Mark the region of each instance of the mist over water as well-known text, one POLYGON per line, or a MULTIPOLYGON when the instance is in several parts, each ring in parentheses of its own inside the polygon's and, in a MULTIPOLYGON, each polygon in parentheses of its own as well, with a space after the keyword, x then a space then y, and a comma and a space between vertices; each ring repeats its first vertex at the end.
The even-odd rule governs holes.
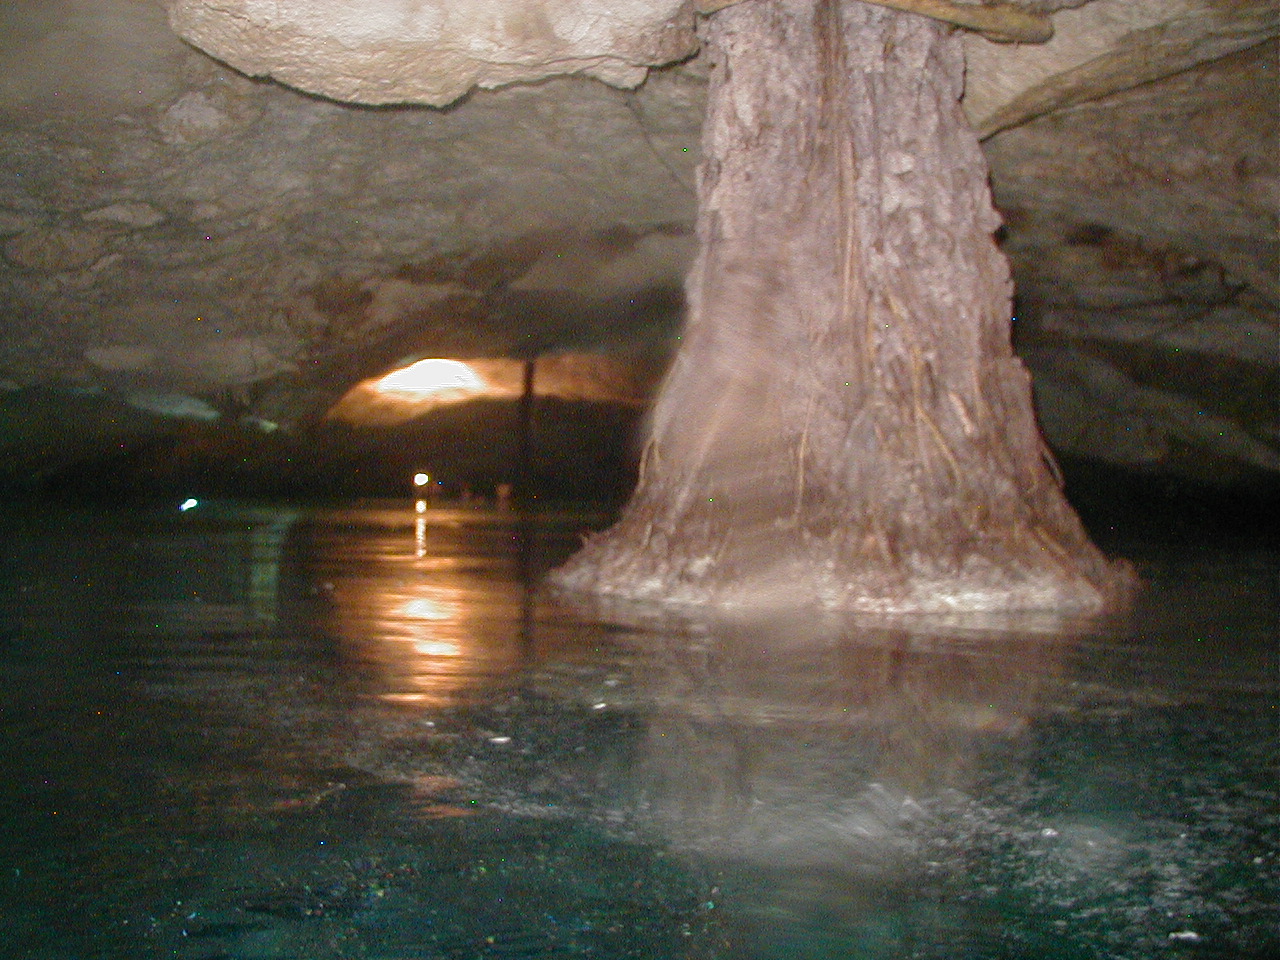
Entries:
POLYGON ((873 621, 803 614, 709 619, 634 608, 573 610, 535 587, 604 516, 531 514, 386 501, 344 508, 277 508, 218 503, 123 510, 14 507, 0 521, 0 917, 9 958, 562 958, 946 958, 1261 957, 1277 950, 1280 830, 1277 779, 1277 552, 1267 546, 1136 539, 1124 546, 1149 583, 1138 610, 1123 618, 1087 624, 1040 616, 873 621))

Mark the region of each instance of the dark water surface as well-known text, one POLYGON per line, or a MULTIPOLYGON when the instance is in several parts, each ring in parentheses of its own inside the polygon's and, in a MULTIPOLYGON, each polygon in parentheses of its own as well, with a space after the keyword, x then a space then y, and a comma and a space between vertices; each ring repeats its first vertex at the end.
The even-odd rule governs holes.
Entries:
POLYGON ((525 585, 571 551, 592 518, 378 505, 347 509, 275 510, 214 503, 181 512, 9 508, 0 524, 0 957, 51 960, 138 958, 726 958, 1223 958, 1275 956, 1280 948, 1280 787, 1277 780, 1277 553, 1261 545, 1126 544, 1150 585, 1133 617, 1089 626, 1042 618, 839 622, 794 615, 682 623, 632 613, 607 626, 530 593, 525 585))

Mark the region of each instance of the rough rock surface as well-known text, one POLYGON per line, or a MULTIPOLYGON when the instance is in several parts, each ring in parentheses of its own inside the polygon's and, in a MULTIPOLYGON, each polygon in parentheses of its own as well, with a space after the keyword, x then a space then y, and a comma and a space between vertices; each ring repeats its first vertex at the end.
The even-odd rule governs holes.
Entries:
POLYGON ((582 74, 617 86, 636 87, 645 79, 648 67, 687 58, 697 50, 693 9, 686 0, 571 0, 548 4, 496 1, 459 3, 454 0, 320 0, 283 5, 261 0, 168 0, 170 20, 176 32, 209 53, 251 76, 264 76, 338 100, 368 104, 417 103, 443 107, 476 88, 488 89, 558 74, 582 74))
MULTIPOLYGON (((356 381, 426 352, 519 356, 549 348, 663 354, 677 326, 680 284, 692 254, 693 176, 706 90, 700 57, 643 75, 646 66, 680 59, 693 51, 693 17, 674 0, 376 4, 402 18, 332 16, 334 4, 196 0, 35 0, 0 6, 0 414, 10 475, 32 476, 46 463, 161 429, 176 416, 298 423, 317 418, 356 381), (422 62, 464 64, 433 93, 392 90, 382 68, 409 63, 387 33, 448 52, 422 62), (350 107, 246 76, 179 40, 168 19, 226 61, 333 97, 442 103, 474 89, 549 76, 538 83, 475 91, 452 107, 350 107), (103 412, 69 445, 51 396, 103 412), (250 50, 251 20, 238 20, 242 50, 211 21, 238 8, 271 16, 250 50), (354 60, 339 40, 355 30, 354 60)), ((1276 475, 1277 273, 1277 8, 1265 0, 1096 0, 1056 12, 1057 38, 1044 47, 996 45, 970 37, 967 109, 978 126, 999 132, 985 142, 1018 289, 1020 344, 1037 379, 1043 423, 1060 450, 1159 470, 1276 475)))
POLYGON ((1165 79, 1046 117, 992 139, 987 150, 1000 174, 995 180, 997 201, 1010 223, 1006 247, 1022 268, 1018 278, 1021 345, 1036 378, 1043 426, 1060 450, 1147 468, 1172 468, 1204 478, 1280 469, 1277 423, 1277 361, 1280 356, 1280 243, 1277 239, 1280 187, 1277 48, 1273 41, 1165 79))

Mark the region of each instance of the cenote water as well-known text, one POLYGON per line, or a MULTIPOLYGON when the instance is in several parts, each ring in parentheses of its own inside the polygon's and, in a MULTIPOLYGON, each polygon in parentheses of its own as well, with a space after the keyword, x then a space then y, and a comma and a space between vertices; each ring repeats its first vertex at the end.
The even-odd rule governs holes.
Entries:
POLYGON ((1148 588, 1132 616, 1089 625, 1038 617, 876 622, 790 615, 704 622, 633 611, 569 609, 529 588, 601 518, 384 504, 288 509, 209 503, 181 512, 175 504, 149 509, 9 508, 0 522, 0 955, 13 960, 535 958, 802 960, 821 958, 1232 958, 1276 955, 1280 875, 1277 767, 1277 552, 1266 544, 1132 539, 1117 547, 1137 563, 1148 588))

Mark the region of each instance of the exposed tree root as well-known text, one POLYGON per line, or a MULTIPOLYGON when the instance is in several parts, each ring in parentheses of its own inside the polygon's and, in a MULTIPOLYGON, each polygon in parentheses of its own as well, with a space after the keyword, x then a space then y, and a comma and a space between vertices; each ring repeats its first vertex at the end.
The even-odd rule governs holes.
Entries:
POLYGON ((985 161, 959 107, 963 61, 958 40, 936 22, 851 0, 760 0, 726 9, 708 22, 708 50, 714 65, 699 184, 699 254, 687 283, 689 315, 682 347, 655 406, 638 488, 620 521, 552 576, 560 588, 624 598, 728 607, 807 605, 872 612, 1044 609, 1097 612, 1125 595, 1130 574, 1098 553, 1062 495, 1061 480, 1034 423, 1029 378, 1010 348, 1010 272, 991 235, 999 222, 991 205, 985 161))

